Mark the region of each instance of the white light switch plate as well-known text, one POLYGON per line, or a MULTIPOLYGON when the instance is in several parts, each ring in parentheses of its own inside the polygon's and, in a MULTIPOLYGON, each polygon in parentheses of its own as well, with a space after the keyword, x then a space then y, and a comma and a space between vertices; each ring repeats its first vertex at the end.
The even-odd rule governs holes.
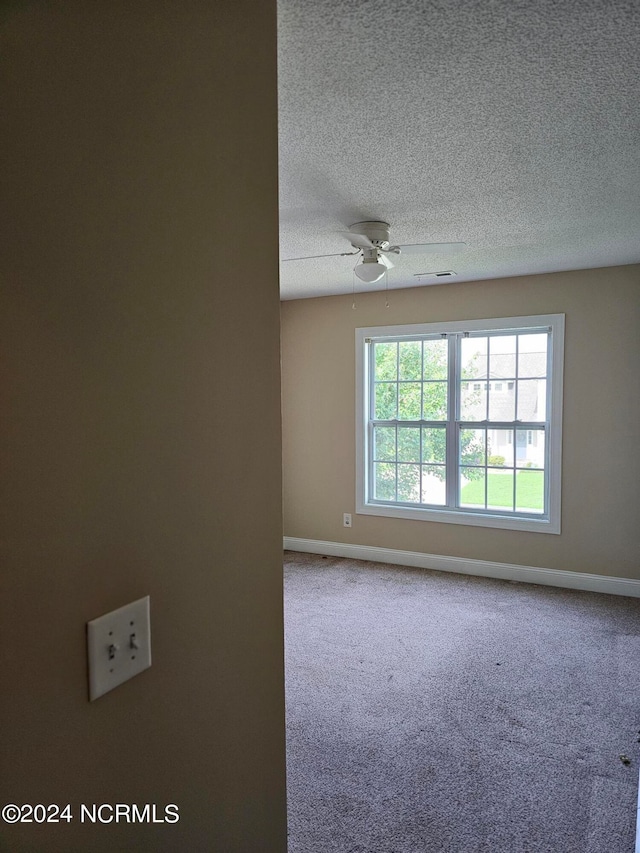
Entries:
POLYGON ((88 622, 87 631, 89 682, 89 697, 92 701, 151 666, 150 629, 150 598, 148 596, 88 622))

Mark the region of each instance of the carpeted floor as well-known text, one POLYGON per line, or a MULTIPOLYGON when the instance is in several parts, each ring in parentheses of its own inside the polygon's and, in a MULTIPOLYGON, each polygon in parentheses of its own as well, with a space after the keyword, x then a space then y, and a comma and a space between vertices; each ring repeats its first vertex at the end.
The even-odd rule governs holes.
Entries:
POLYGON ((285 588, 289 826, 289 853, 596 853, 634 853, 640 726, 640 600, 297 553, 285 552, 285 588))

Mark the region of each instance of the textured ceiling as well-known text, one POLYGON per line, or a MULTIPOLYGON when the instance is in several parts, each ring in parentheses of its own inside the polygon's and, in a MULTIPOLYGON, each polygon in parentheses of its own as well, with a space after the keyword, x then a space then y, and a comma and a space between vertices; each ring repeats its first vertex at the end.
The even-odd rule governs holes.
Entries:
MULTIPOLYGON (((279 0, 279 87, 281 292, 283 300, 352 292, 354 257, 293 261, 285 259, 351 250, 339 232, 358 220, 379 219, 390 222, 392 243, 464 241, 468 248, 462 255, 401 255, 388 275, 388 288, 417 285, 416 274, 454 269, 460 281, 640 262, 640 2, 619 0, 497 0, 424 2, 360 0, 279 0)), ((384 280, 368 286, 356 279, 357 291, 385 288, 384 280)))

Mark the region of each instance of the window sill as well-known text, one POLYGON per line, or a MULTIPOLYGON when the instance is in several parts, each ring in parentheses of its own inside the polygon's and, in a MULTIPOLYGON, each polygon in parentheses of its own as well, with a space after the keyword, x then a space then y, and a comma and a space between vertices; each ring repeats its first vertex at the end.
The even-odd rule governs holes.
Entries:
POLYGON ((544 517, 516 517, 478 512, 459 512, 449 509, 417 508, 368 503, 369 504, 359 504, 356 510, 357 514, 452 524, 552 534, 560 534, 560 522, 544 517))

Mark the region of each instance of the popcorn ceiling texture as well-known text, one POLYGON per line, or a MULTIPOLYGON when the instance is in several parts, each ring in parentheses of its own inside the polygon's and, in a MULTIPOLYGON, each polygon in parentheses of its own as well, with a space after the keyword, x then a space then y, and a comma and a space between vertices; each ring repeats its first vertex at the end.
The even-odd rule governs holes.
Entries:
MULTIPOLYGON (((640 3, 620 1, 499 0, 476 2, 380 2, 376 0, 279 0, 280 239, 282 259, 351 250, 339 232, 360 219, 382 219, 391 223, 391 241, 402 243, 465 241, 469 249, 461 256, 400 256, 389 276, 389 288, 412 286, 416 273, 455 269, 458 281, 637 263, 640 259, 640 3)), ((281 263, 281 291, 284 299, 351 292, 355 256, 281 263)), ((374 290, 385 286, 380 281, 367 287, 374 290)))

